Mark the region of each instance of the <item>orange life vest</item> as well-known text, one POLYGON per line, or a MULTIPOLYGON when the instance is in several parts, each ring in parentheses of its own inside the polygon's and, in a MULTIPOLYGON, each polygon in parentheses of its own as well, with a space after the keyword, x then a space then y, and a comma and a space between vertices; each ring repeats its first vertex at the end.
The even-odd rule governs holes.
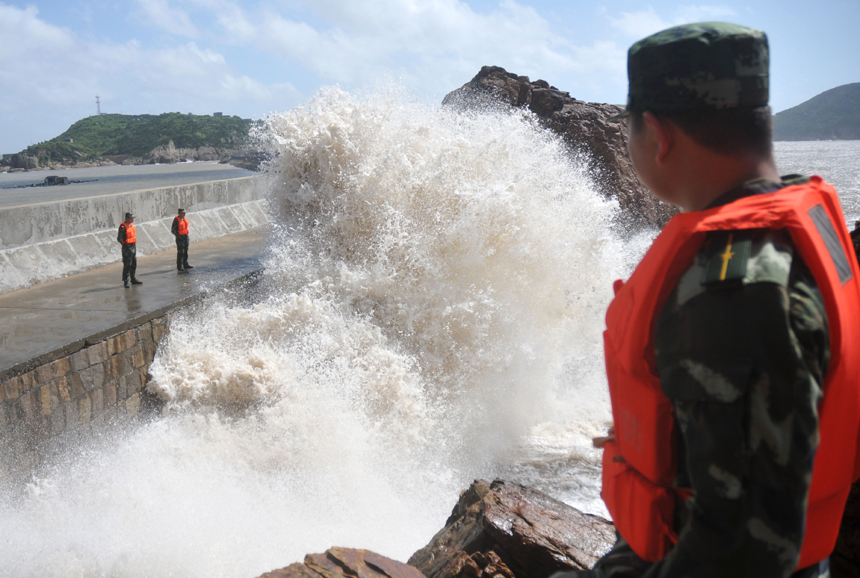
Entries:
POLYGON ((188 235, 189 233, 188 222, 186 218, 177 216, 173 219, 177 222, 177 227, 178 235, 188 235))
POLYGON ((136 232, 134 224, 127 224, 123 222, 119 226, 126 229, 126 236, 125 240, 123 244, 136 244, 136 232))
POLYGON ((616 296, 607 312, 607 329, 604 335, 607 371, 615 430, 615 441, 607 443, 604 450, 602 495, 618 530, 640 557, 651 562, 663 558, 678 540, 673 528, 676 499, 686 497, 684 490, 671 486, 677 472, 675 426, 672 403, 663 393, 656 371, 653 338, 654 322, 682 273, 690 266, 708 231, 762 228, 788 230, 800 256, 816 280, 825 304, 830 338, 831 357, 824 384, 824 396, 820 405, 819 444, 814 463, 806 515, 806 526, 798 568, 805 568, 827 557, 833 550, 852 481, 858 477, 858 434, 860 422, 860 271, 834 188, 813 176, 807 184, 790 186, 773 193, 750 196, 714 209, 677 215, 665 226, 626 284, 616 280, 616 296))

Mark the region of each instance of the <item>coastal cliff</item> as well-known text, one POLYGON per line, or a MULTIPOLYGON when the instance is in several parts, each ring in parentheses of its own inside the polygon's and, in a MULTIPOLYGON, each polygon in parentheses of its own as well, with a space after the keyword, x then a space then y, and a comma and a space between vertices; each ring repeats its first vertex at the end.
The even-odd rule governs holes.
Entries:
POLYGON ((158 115, 133 115, 107 114, 92 116, 79 120, 58 136, 50 140, 31 146, 3 161, 11 169, 28 170, 117 165, 165 164, 188 161, 220 161, 255 170, 262 159, 259 153, 252 147, 249 135, 253 121, 235 116, 224 116, 219 113, 212 116, 175 113, 166 113, 158 115))
POLYGON ((636 175, 626 150, 628 129, 627 122, 609 122, 609 117, 622 111, 622 107, 609 104, 584 102, 542 80, 531 82, 527 76, 519 76, 497 66, 484 66, 470 82, 448 94, 442 104, 467 110, 496 105, 525 108, 535 115, 545 127, 561 136, 573 154, 585 160, 592 178, 603 195, 617 200, 621 209, 620 223, 626 232, 633 233, 644 227, 660 229, 677 212, 673 207, 656 199, 641 183, 636 175))
POLYGON ((828 90, 797 106, 780 112, 774 115, 774 139, 778 141, 841 140, 860 140, 860 83, 852 83, 828 90))

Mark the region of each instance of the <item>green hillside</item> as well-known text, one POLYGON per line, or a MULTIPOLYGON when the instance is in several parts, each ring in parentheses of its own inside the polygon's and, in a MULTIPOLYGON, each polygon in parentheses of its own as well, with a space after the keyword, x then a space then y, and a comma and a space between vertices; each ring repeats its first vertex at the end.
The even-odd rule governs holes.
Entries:
POLYGON ((73 159, 77 160, 98 158, 113 155, 143 156, 161 145, 167 145, 171 140, 177 148, 197 148, 203 146, 218 148, 240 148, 246 145, 250 122, 235 116, 204 116, 176 113, 165 113, 158 115, 131 115, 109 114, 87 117, 75 123, 65 132, 51 140, 28 147, 24 154, 35 155, 38 148, 42 149, 50 160, 73 159))
POLYGON ((777 113, 774 117, 774 139, 784 141, 815 140, 860 140, 860 83, 852 83, 829 90, 793 108, 777 113))

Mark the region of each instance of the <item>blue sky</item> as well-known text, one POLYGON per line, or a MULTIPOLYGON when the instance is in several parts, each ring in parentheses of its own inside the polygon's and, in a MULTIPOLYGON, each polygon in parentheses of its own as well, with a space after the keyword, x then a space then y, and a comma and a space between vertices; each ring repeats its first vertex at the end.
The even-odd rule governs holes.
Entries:
POLYGON ((399 82, 425 101, 437 104, 445 94, 470 80, 484 64, 498 65, 534 80, 540 78, 582 100, 623 104, 626 97, 626 50, 633 41, 672 24, 705 20, 726 20, 766 30, 771 45, 771 104, 776 112, 793 107, 830 88, 860 81, 860 0, 733 0, 698 4, 674 1, 592 0, 125 0, 54 0, 18 1, 0 0, 0 153, 10 153, 59 134, 79 119, 96 113, 95 96, 100 95, 102 112, 133 114, 178 112, 235 114, 247 118, 259 118, 271 111, 285 111, 306 101, 323 86, 336 84, 347 90, 367 88, 382 80, 399 82))

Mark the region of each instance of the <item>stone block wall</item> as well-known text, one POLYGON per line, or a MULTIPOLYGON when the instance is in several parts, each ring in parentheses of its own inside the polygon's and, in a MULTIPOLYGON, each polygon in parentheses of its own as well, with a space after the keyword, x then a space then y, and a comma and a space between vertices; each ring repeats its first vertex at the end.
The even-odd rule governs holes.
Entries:
POLYGON ((0 476, 32 473, 64 443, 74 443, 99 434, 104 426, 112 425, 137 418, 148 403, 153 404, 143 391, 158 344, 168 332, 170 313, 160 312, 159 316, 146 320, 139 320, 137 325, 122 328, 120 332, 99 338, 80 342, 79 350, 65 352, 51 360, 39 359, 21 370, 0 375, 0 447, 6 449, 0 461, 0 476))

